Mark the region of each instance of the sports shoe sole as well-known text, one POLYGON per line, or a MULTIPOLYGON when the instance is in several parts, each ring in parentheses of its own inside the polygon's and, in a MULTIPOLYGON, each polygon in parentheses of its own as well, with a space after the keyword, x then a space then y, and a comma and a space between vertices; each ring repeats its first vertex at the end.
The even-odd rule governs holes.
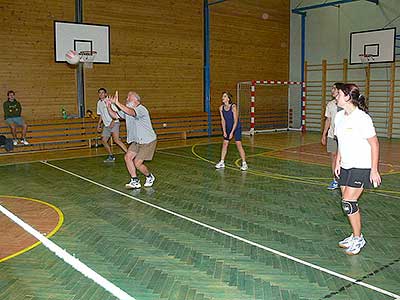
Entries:
POLYGON ((133 186, 129 184, 125 184, 125 188, 128 189, 137 189, 141 188, 141 185, 137 186, 133 186))
POLYGON ((353 253, 351 252, 345 251, 346 254, 350 256, 358 255, 361 251, 365 245, 364 246, 360 248, 360 249, 357 253, 353 253))
POLYGON ((144 186, 145 187, 152 187, 154 183, 154 181, 150 184, 145 183, 144 186))

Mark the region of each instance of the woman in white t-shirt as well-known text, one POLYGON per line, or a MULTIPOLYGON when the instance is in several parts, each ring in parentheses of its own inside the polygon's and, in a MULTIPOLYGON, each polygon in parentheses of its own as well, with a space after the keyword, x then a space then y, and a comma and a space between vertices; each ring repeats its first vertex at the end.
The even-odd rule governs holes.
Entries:
POLYGON ((338 152, 336 161, 335 174, 338 178, 338 182, 341 188, 342 196, 342 205, 343 209, 348 216, 353 232, 350 236, 339 242, 339 246, 346 249, 346 254, 355 255, 359 253, 361 249, 366 243, 361 232, 361 216, 358 205, 358 200, 365 188, 377 187, 381 182, 381 178, 378 170, 379 150, 379 144, 371 117, 369 117, 364 95, 360 95, 359 87, 354 84, 345 84, 339 88, 337 99, 337 105, 344 109, 335 115, 335 134, 338 139, 338 152))

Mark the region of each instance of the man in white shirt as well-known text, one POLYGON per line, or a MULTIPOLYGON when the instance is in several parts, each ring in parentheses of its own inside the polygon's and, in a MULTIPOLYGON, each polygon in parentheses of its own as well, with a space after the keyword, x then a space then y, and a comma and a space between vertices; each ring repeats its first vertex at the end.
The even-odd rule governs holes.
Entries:
POLYGON ((118 118, 115 119, 111 117, 110 113, 108 111, 106 101, 107 96, 107 92, 105 88, 100 88, 98 91, 99 99, 97 103, 97 114, 100 116, 97 128, 98 132, 102 131, 102 142, 108 154, 108 155, 104 162, 115 162, 115 157, 108 142, 111 136, 112 136, 114 142, 125 152, 127 152, 127 148, 125 144, 120 140, 119 135, 120 122, 119 122, 118 118), (102 127, 102 122, 104 126, 102 127))
POLYGON ((331 93, 333 100, 329 101, 327 104, 325 112, 325 124, 321 139, 322 145, 326 145, 328 154, 330 152, 331 162, 331 167, 332 171, 333 179, 327 189, 333 190, 339 187, 335 177, 334 172, 338 147, 337 141, 334 135, 334 120, 337 112, 339 108, 337 107, 336 97, 338 93, 338 88, 344 84, 338 82, 333 84, 331 89, 331 93))

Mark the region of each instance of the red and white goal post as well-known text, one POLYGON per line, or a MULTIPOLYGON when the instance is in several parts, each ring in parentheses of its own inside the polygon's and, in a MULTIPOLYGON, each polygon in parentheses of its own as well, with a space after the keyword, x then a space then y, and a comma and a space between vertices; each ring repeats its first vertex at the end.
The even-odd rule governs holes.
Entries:
POLYGON ((306 100, 305 92, 306 92, 305 82, 293 81, 263 80, 254 80, 250 81, 240 82, 237 85, 237 103, 241 122, 244 134, 252 135, 258 132, 265 132, 285 130, 298 130, 305 131, 306 127, 305 121, 306 116, 305 112, 306 100))

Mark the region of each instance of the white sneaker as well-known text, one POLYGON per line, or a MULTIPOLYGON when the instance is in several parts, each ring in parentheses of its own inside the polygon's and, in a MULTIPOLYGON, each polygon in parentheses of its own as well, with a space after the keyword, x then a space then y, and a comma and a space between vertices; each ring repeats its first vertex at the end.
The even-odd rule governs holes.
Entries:
POLYGON ((240 169, 243 171, 244 171, 248 170, 248 166, 246 162, 244 162, 246 161, 242 162, 242 165, 240 169))
POLYGON ((219 161, 221 162, 218 162, 215 166, 216 169, 226 168, 225 167, 224 161, 219 161))
POLYGON ((23 139, 22 138, 21 143, 25 145, 29 145, 29 142, 25 139, 23 139))
POLYGON ((338 243, 339 247, 344 248, 349 248, 351 246, 353 238, 353 234, 351 234, 351 235, 338 243))
POLYGON ((140 180, 137 178, 133 179, 132 177, 129 183, 125 184, 125 188, 130 189, 137 189, 141 187, 140 180))
POLYGON ((13 144, 15 147, 18 143, 18 140, 17 139, 13 139, 13 144))
POLYGON ((146 176, 146 181, 144 185, 144 187, 151 187, 153 184, 155 180, 155 176, 154 175, 150 173, 150 175, 148 176, 146 176))
POLYGON ((352 243, 349 248, 346 249, 345 253, 348 255, 357 255, 365 245, 366 243, 366 242, 362 235, 359 237, 353 237, 352 242, 352 243))

